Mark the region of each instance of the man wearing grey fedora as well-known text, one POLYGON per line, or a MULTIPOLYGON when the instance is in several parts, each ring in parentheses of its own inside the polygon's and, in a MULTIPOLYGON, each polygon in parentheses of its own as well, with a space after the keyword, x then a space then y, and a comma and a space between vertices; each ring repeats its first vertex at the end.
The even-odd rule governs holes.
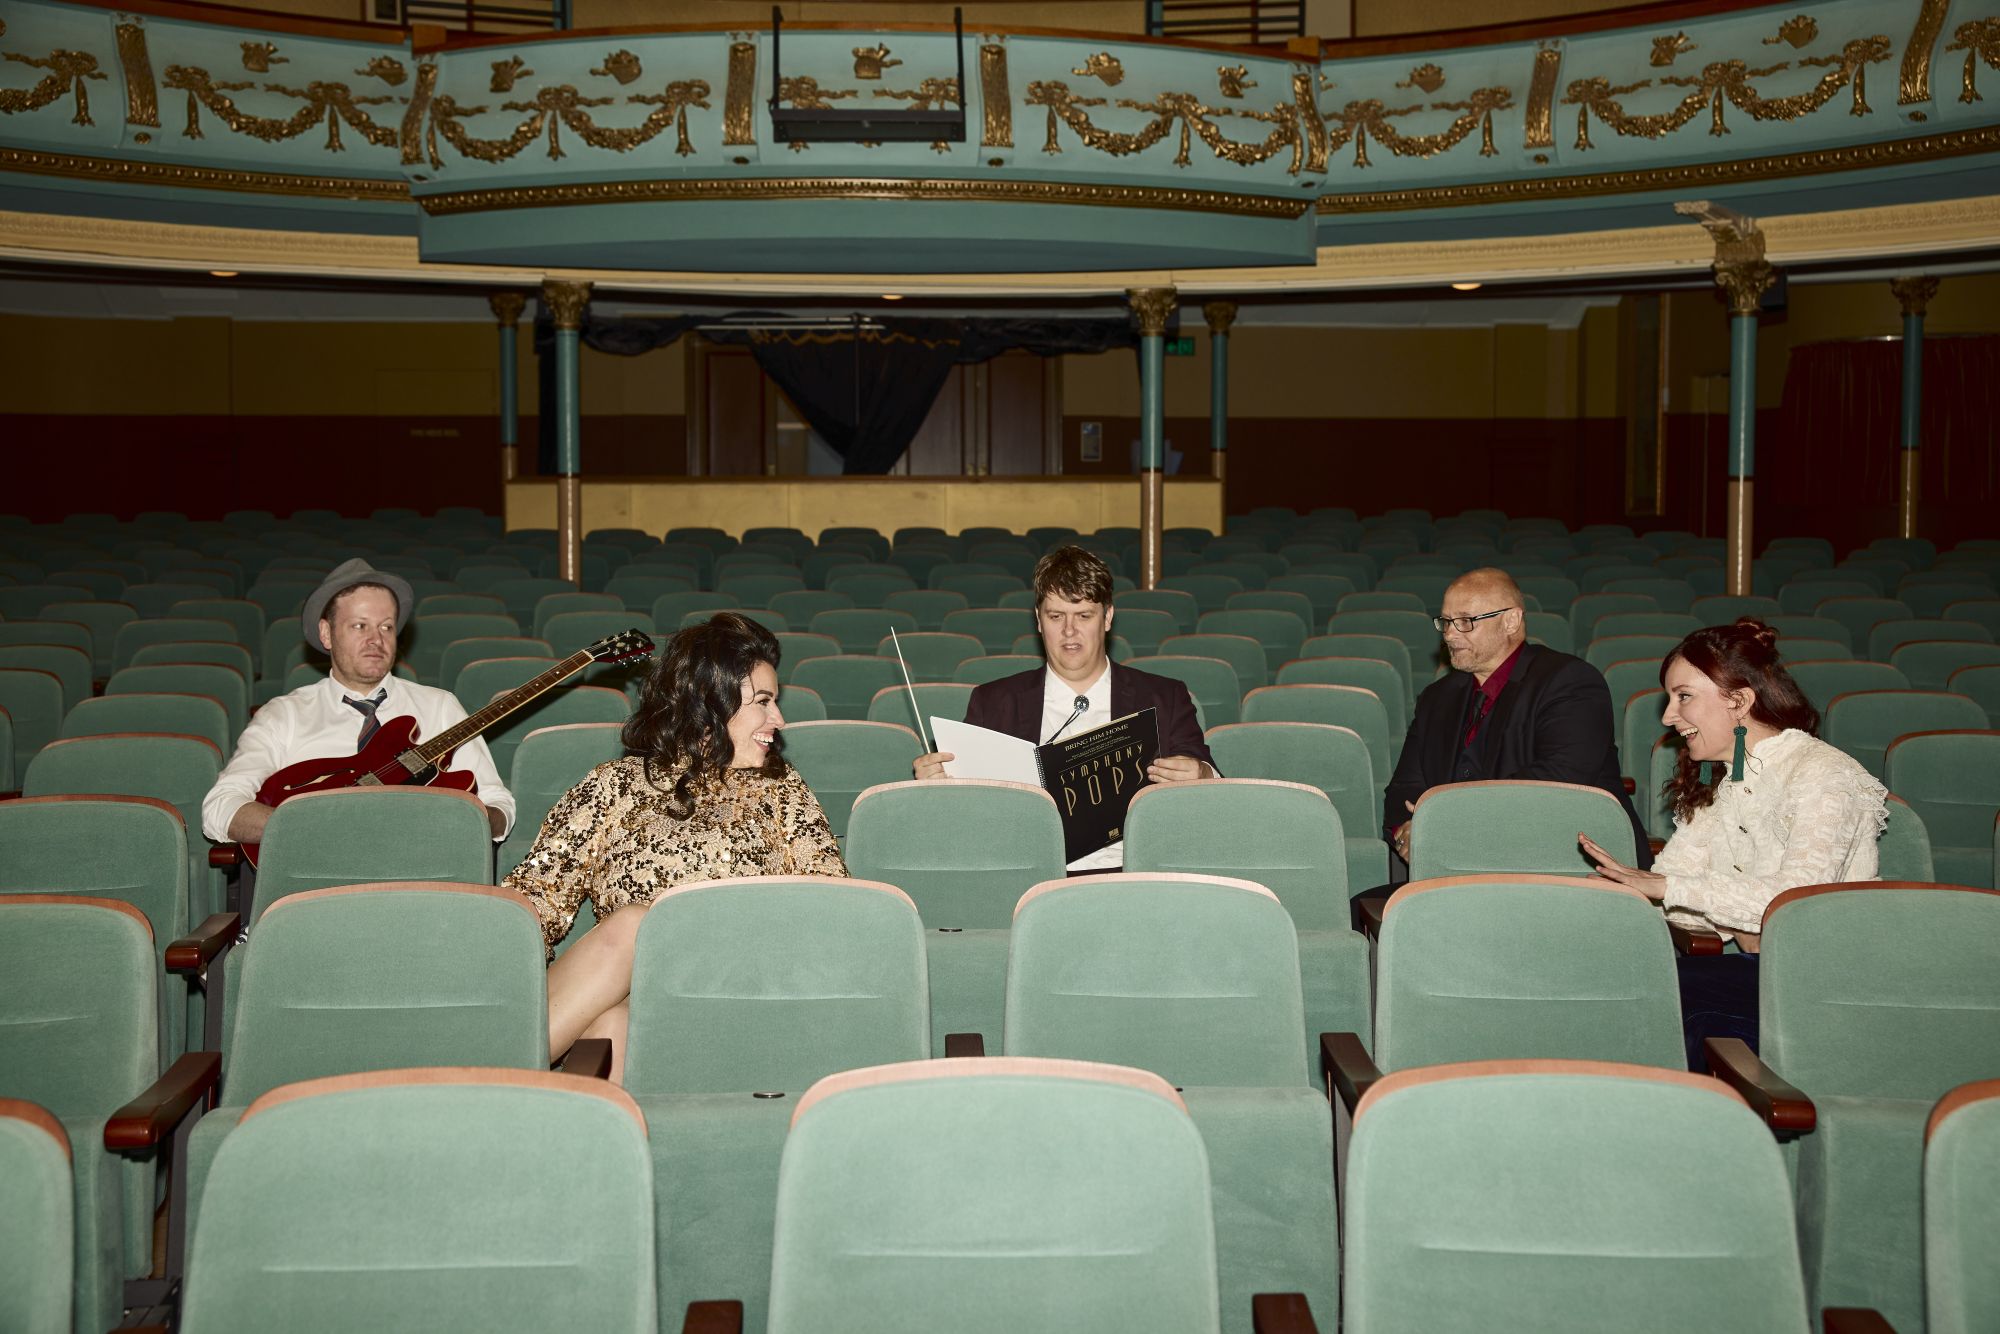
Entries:
MULTIPOLYGON (((411 682, 394 675, 398 640, 414 605, 413 589, 403 578, 371 567, 358 557, 338 566, 304 602, 301 617, 305 642, 332 658, 328 676, 270 701, 257 711, 240 737, 234 754, 203 802, 203 833, 216 842, 259 843, 273 808, 254 800, 265 782, 277 771, 305 760, 337 758, 355 754, 380 725, 394 718, 415 717, 418 738, 438 735, 468 716, 452 692, 411 682)), ((484 739, 474 739, 456 750, 449 764, 472 773, 496 841, 504 838, 515 816, 515 801, 498 774, 484 739)))

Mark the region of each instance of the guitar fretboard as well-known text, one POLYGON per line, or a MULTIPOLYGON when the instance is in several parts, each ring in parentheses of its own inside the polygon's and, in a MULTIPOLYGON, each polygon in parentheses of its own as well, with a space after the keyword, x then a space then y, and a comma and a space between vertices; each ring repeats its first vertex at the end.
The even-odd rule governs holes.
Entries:
POLYGON ((594 659, 589 650, 581 650, 558 663, 511 692, 496 699, 437 736, 413 748, 425 766, 437 763, 442 758, 589 665, 594 659))

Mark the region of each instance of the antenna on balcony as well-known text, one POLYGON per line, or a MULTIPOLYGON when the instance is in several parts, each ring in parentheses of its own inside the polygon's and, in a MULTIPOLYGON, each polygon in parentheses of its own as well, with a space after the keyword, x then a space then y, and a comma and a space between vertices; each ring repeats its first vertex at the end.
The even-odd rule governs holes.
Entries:
POLYGON ((863 143, 966 142, 964 37, 961 8, 953 8, 957 71, 952 100, 936 107, 902 110, 845 109, 828 106, 782 106, 782 96, 786 86, 781 59, 782 13, 775 4, 772 11, 772 55, 773 89, 769 105, 775 140, 781 142, 863 143))

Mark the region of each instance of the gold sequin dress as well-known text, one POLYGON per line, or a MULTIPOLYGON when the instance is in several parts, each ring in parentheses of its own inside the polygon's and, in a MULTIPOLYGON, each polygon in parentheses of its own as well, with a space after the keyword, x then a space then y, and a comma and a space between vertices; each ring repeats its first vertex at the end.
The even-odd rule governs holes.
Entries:
POLYGON ((543 823, 529 854, 501 883, 529 897, 540 918, 549 956, 569 931, 582 901, 588 897, 599 920, 630 903, 649 903, 663 890, 699 880, 756 875, 848 874, 817 797, 788 764, 776 776, 738 768, 696 792, 693 812, 684 820, 674 815, 670 795, 678 770, 656 768, 649 783, 642 758, 627 757, 598 766, 558 801, 543 823))

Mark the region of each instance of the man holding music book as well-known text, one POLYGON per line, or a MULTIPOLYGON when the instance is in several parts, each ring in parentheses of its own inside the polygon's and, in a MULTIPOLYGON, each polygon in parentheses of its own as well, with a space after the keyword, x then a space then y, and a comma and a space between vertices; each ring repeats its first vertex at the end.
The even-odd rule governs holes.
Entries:
MULTIPOLYGON (((274 807, 257 802, 258 793, 272 775, 298 762, 355 755, 382 725, 400 718, 415 718, 417 739, 439 735, 468 716, 452 692, 404 680, 394 674, 398 639, 414 607, 413 591, 405 579, 372 568, 358 557, 339 565, 303 603, 301 618, 304 641, 332 658, 329 675, 268 702, 257 711, 239 738, 236 751, 203 802, 203 833, 215 842, 258 843, 274 807)), ((475 738, 458 747, 447 764, 472 775, 496 842, 504 838, 514 819, 515 802, 496 769, 484 739, 475 738)))
POLYGON ((1083 807, 1093 808, 1102 829, 1115 833, 1138 783, 1187 781, 1218 776, 1190 696, 1181 682, 1110 662, 1107 649, 1114 616, 1112 572, 1098 556, 1072 544, 1045 555, 1034 571, 1035 615, 1047 665, 978 686, 969 699, 964 728, 940 728, 965 739, 966 755, 943 749, 920 757, 913 767, 917 779, 948 777, 1012 777, 1038 781, 1053 793, 1061 812, 1069 795, 1078 798, 1064 817, 1071 871, 1117 870, 1122 866, 1122 838, 1084 851, 1077 837, 1100 845, 1105 834, 1081 834, 1083 807), (1020 741, 1031 747, 1030 769, 1021 770, 1020 741), (1151 755, 1126 783, 1124 766, 1151 755), (987 740, 976 729, 1002 735, 987 740))

